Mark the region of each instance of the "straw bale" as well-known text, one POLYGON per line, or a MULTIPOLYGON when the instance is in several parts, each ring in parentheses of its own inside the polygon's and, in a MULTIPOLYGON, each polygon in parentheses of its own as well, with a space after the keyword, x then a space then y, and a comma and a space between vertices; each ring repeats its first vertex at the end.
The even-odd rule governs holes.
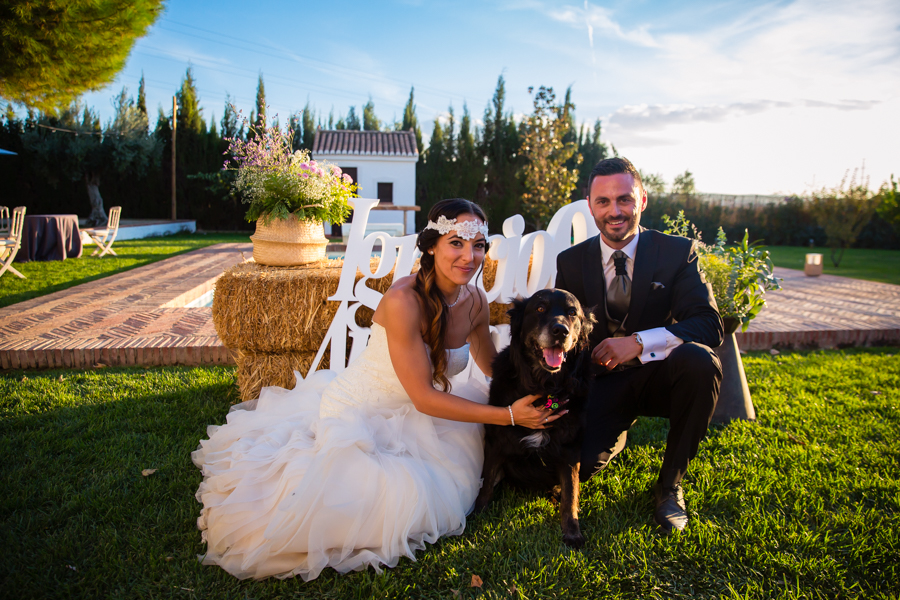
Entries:
MULTIPOLYGON (((339 302, 325 300, 337 290, 343 260, 326 260, 297 267, 274 267, 245 262, 226 270, 216 283, 212 314, 217 333, 225 346, 233 350, 273 353, 280 352, 315 352, 321 343, 339 306, 339 302)), ((383 293, 389 288, 393 275, 393 270, 387 277, 367 282, 367 286, 383 293)), ((370 326, 373 311, 361 308, 357 313, 357 322, 362 326, 370 326)), ((379 259, 374 257, 370 268, 375 271, 379 259)), ((356 281, 362 278, 362 273, 357 271, 356 281)))
MULTIPOLYGON (((269 386, 278 386, 283 388, 292 389, 296 383, 293 371, 298 371, 302 376, 306 376, 315 356, 315 352, 301 352, 261 353, 238 350, 233 352, 237 367, 237 378, 241 401, 246 401, 258 398, 262 388, 269 386)), ((319 366, 319 370, 329 368, 329 353, 326 351, 319 366)))

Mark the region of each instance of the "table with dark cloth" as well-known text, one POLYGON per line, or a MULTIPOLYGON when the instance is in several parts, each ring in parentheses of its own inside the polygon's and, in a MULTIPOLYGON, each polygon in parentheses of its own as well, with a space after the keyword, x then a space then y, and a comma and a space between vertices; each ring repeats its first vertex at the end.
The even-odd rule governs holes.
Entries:
POLYGON ((67 258, 79 258, 82 253, 82 245, 77 215, 26 215, 24 219, 21 247, 15 258, 15 262, 63 260, 67 258))

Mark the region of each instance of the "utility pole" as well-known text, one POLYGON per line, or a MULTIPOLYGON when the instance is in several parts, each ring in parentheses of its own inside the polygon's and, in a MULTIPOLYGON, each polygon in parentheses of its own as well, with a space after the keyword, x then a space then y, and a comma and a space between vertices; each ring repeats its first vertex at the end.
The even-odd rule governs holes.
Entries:
POLYGON ((176 140, 177 118, 177 97, 173 95, 172 139, 171 144, 171 219, 176 221, 176 140))

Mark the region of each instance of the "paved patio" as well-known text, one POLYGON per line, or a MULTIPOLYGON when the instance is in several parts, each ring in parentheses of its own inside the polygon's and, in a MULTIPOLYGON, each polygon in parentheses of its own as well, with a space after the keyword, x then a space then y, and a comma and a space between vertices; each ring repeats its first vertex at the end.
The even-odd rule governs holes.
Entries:
MULTIPOLYGON (((252 256, 252 244, 222 244, 197 250, 116 275, 0 309, 0 365, 1 369, 145 365, 200 365, 233 364, 232 358, 215 333, 210 308, 190 308, 186 306, 213 288, 216 279, 227 268, 252 256)), ((778 268, 775 273, 784 279, 782 291, 769 293, 769 305, 744 333, 738 333, 738 343, 743 350, 778 348, 826 348, 859 345, 900 344, 900 286, 825 275, 809 279, 800 271, 778 268)))

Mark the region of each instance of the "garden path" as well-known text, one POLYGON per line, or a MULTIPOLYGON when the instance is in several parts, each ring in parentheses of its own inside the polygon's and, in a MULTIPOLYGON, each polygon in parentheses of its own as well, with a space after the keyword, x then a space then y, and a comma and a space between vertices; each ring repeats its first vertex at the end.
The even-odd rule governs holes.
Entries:
MULTIPOLYGON (((189 308, 185 306, 211 289, 222 271, 252 255, 251 243, 210 246, 132 270, 0 309, 0 368, 85 368, 94 366, 234 364, 231 356, 216 334, 210 308, 189 308)), ((745 333, 738 333, 738 343, 743 350, 828 347, 885 344, 900 344, 900 286, 825 275, 810 279, 800 271, 776 268, 776 275, 783 278, 784 290, 768 294, 768 305, 745 333)))

